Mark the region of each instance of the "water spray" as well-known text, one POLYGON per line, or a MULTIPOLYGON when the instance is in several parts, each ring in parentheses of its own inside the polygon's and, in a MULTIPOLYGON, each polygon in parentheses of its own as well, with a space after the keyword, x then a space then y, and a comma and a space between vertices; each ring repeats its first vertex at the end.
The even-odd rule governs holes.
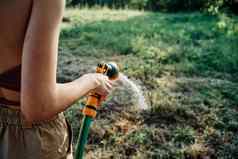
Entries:
MULTIPOLYGON (((81 127, 79 136, 77 144, 75 158, 78 159, 82 159, 83 157, 84 149, 87 142, 87 140, 91 124, 93 120, 96 116, 98 107, 100 106, 101 96, 100 94, 94 93, 89 93, 86 104, 82 112, 84 116, 83 119, 82 125, 81 127)), ((96 73, 101 73, 109 77, 110 80, 115 80, 117 79, 119 75, 119 71, 118 67, 115 63, 111 63, 105 64, 107 63, 101 63, 100 65, 99 63, 96 69, 96 73)))

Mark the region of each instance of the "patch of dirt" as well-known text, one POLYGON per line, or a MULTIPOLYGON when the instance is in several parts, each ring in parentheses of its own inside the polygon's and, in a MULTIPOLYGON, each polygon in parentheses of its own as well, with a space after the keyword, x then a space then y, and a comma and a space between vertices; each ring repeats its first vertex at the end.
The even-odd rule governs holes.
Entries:
MULTIPOLYGON (((177 126, 188 125, 195 129, 198 133, 202 134, 205 128, 204 125, 207 125, 205 117, 210 113, 210 106, 219 106, 225 105, 216 99, 222 91, 224 97, 230 89, 237 86, 236 84, 226 80, 194 77, 189 78, 185 77, 164 76, 155 80, 158 87, 148 91, 153 95, 148 96, 148 101, 152 100, 153 106, 153 110, 140 110, 135 103, 133 96, 133 92, 128 91, 128 85, 123 85, 115 89, 98 111, 98 115, 93 123, 89 136, 85 154, 87 159, 110 158, 116 159, 139 158, 157 158, 159 153, 163 152, 163 147, 171 142, 171 133, 177 126)), ((81 76, 86 73, 94 72, 96 67, 97 63, 104 61, 114 61, 121 63, 123 56, 117 56, 105 58, 85 57, 61 53, 59 57, 58 74, 58 81, 63 82, 71 81, 81 76)), ((192 158, 201 157, 209 159, 214 153, 212 148, 208 147, 202 143, 197 143, 186 147, 182 150, 187 156, 187 158, 192 158)), ((79 130, 81 120, 79 120, 77 125, 79 130)), ((135 82, 144 86, 142 81, 135 82)), ((228 93, 227 98, 231 98, 228 93)), ((226 102, 225 97, 222 102, 226 102)), ((169 152, 166 148, 164 151, 169 152)), ((79 111, 76 116, 81 113, 79 111)), ((174 151, 178 150, 174 147, 174 151)))

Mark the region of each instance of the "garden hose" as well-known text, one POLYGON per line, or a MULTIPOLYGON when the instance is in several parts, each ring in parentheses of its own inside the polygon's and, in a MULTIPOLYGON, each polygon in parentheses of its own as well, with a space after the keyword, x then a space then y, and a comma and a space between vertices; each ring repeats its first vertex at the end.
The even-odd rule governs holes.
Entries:
MULTIPOLYGON (((87 142, 87 140, 91 124, 97 113, 97 108, 101 105, 99 105, 101 98, 101 97, 99 94, 95 93, 89 93, 86 104, 82 112, 84 116, 83 119, 82 125, 80 129, 80 132, 77 144, 76 150, 75 159, 81 159, 83 158, 84 148, 87 142)), ((116 64, 115 63, 111 63, 105 64, 107 63, 101 63, 100 65, 99 63, 96 69, 96 73, 100 73, 104 74, 108 76, 110 80, 114 80, 118 78, 119 74, 119 70, 116 64)))

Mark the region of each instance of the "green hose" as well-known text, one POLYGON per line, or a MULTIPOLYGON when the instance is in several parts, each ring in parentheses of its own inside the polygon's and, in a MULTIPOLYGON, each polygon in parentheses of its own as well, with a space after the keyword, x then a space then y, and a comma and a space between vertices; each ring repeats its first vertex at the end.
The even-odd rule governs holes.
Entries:
POLYGON ((84 116, 82 125, 80 130, 80 134, 78 139, 76 151, 76 158, 74 159, 81 159, 83 158, 84 148, 87 142, 88 134, 89 134, 90 126, 93 120, 92 118, 88 116, 84 116))
MULTIPOLYGON (((87 103, 82 112, 83 112, 84 116, 77 144, 76 151, 76 155, 75 159, 83 159, 84 148, 87 142, 87 140, 91 124, 93 120, 96 116, 97 112, 97 108, 99 107, 99 102, 101 99, 101 95, 96 93, 92 93, 88 95, 87 103)), ((117 65, 114 63, 107 63, 109 64, 101 63, 103 64, 99 64, 96 70, 97 73, 101 73, 106 75, 108 76, 110 80, 114 80, 118 78, 119 74, 119 70, 117 65)))

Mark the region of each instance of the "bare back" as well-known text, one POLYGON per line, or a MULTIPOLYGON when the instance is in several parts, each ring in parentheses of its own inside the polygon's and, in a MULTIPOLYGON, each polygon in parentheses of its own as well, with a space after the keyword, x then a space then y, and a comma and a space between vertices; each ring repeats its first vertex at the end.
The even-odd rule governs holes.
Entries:
MULTIPOLYGON (((5 71, 21 63, 22 51, 25 35, 31 13, 32 3, 33 0, 1 0, 0 3, 0 19, 1 23, 0 28, 0 74, 5 71)), ((8 99, 19 101, 19 95, 17 92, 11 91, 1 88, 0 89, 0 97, 2 96, 8 99)))

